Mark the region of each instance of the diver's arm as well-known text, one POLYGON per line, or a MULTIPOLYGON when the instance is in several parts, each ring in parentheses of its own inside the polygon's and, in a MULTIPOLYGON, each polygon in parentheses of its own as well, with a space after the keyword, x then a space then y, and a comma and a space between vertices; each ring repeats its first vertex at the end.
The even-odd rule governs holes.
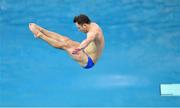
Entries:
POLYGON ((81 42, 80 46, 73 51, 72 54, 76 54, 80 51, 85 49, 89 44, 91 42, 96 38, 96 34, 94 33, 89 34, 91 33, 87 34, 87 38, 83 41, 81 42))
POLYGON ((81 42, 80 47, 80 49, 82 49, 86 48, 89 44, 91 42, 96 38, 96 34, 95 33, 92 33, 88 34, 86 39, 85 40, 81 42))

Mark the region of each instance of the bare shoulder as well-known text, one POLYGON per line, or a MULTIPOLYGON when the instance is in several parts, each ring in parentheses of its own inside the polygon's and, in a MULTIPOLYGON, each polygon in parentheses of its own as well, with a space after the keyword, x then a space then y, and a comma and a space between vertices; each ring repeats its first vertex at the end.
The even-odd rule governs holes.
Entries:
POLYGON ((99 25, 96 23, 92 22, 93 28, 97 30, 101 29, 99 25))
POLYGON ((87 33, 87 37, 96 37, 98 33, 96 30, 92 30, 87 33))
POLYGON ((99 25, 93 22, 91 23, 92 25, 92 30, 88 33, 92 34, 96 34, 96 35, 102 32, 102 31, 99 25))

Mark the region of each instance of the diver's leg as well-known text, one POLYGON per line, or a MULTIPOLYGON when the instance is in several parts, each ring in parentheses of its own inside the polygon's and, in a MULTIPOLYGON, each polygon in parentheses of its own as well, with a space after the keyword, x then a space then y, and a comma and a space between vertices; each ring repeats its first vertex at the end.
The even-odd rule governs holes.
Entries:
POLYGON ((80 43, 72 40, 70 38, 67 42, 67 46, 65 47, 64 48, 64 49, 69 55, 70 56, 82 66, 84 67, 87 63, 88 59, 87 55, 81 50, 82 51, 80 51, 76 54, 72 54, 73 51, 80 46, 80 43))
POLYGON ((34 23, 30 23, 30 25, 34 26, 40 31, 47 36, 61 42, 64 42, 68 39, 70 39, 66 37, 57 33, 50 31, 47 30, 41 27, 34 23))
POLYGON ((65 46, 64 42, 60 42, 54 39, 47 36, 42 33, 32 25, 29 25, 30 30, 35 34, 33 35, 35 35, 40 38, 44 40, 50 44, 52 46, 56 48, 58 48, 63 49, 66 45, 65 46))
POLYGON ((64 45, 64 44, 57 41, 53 39, 46 36, 46 35, 43 34, 39 37, 42 39, 52 46, 56 48, 63 49, 64 45))
POLYGON ((53 38, 47 36, 38 30, 35 26, 31 25, 29 25, 30 30, 37 36, 40 38, 41 38, 46 41, 51 45, 56 48, 59 48, 64 50, 76 61, 82 66, 85 66, 87 62, 88 61, 87 56, 83 51, 79 51, 78 54, 72 54, 73 51, 80 46, 80 43, 69 39, 69 38, 64 42, 60 42, 56 40, 53 38))

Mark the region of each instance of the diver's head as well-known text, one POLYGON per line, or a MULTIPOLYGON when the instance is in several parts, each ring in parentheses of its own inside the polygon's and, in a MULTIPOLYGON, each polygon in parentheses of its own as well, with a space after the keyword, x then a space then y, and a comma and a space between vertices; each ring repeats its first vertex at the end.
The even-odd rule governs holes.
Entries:
POLYGON ((87 33, 89 30, 90 24, 91 22, 89 18, 87 18, 89 17, 83 14, 78 15, 80 16, 75 16, 73 21, 76 25, 78 29, 82 32, 87 33))

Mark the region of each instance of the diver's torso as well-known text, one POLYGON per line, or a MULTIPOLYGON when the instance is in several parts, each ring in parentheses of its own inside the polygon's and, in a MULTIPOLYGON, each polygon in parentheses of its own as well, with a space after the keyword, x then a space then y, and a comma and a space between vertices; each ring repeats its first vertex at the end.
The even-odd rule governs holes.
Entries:
POLYGON ((85 52, 91 57, 95 64, 97 60, 101 54, 104 47, 104 38, 103 33, 101 29, 96 23, 92 23, 92 25, 94 29, 94 31, 89 31, 92 32, 97 32, 96 35, 97 35, 95 39, 90 43, 89 44, 85 49, 85 52))

